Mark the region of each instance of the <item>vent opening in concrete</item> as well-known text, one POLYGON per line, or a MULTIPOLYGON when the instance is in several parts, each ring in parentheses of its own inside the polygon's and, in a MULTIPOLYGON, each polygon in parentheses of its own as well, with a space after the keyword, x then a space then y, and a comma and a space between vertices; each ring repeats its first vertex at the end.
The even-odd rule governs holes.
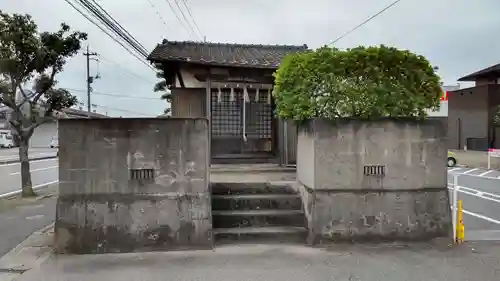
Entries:
POLYGON ((149 180, 147 179, 153 180, 155 177, 155 173, 154 169, 131 169, 130 172, 130 179, 133 180, 149 180))
POLYGON ((385 176, 385 166, 383 165, 365 165, 363 171, 364 175, 367 176, 385 176))

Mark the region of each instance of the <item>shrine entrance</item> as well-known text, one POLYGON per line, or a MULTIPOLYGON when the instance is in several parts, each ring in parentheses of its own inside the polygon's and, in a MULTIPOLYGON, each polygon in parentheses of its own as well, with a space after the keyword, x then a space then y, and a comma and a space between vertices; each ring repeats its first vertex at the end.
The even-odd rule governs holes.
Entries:
POLYGON ((276 122, 273 113, 274 106, 273 106, 270 87, 264 88, 249 87, 245 85, 236 84, 230 88, 212 88, 210 105, 211 109, 211 149, 212 157, 216 162, 223 163, 225 159, 261 159, 265 162, 268 162, 270 158, 276 157, 276 133, 275 135, 276 122))

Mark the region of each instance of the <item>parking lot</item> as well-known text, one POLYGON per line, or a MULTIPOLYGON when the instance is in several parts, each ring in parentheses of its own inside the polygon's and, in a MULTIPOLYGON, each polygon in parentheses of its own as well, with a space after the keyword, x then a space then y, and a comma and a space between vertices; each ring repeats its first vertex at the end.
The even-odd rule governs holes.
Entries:
POLYGON ((451 197, 451 191, 453 188, 454 180, 457 180, 458 198, 463 201, 465 233, 466 240, 500 240, 500 171, 475 168, 469 168, 455 167, 448 169, 448 187, 450 191, 450 199, 451 197))

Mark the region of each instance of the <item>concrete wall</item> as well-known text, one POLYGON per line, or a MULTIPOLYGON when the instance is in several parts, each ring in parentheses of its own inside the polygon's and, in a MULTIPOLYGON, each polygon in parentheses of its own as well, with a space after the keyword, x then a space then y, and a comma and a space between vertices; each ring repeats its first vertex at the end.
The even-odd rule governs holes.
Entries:
POLYGON ((439 237, 451 237, 452 229, 450 206, 447 189, 446 146, 446 118, 431 118, 424 121, 383 119, 375 121, 366 121, 343 119, 332 122, 315 120, 300 126, 298 141, 297 177, 309 222, 309 243, 333 240, 422 240, 439 237), (382 165, 385 169, 385 174, 378 176, 365 174, 365 165, 382 165))
POLYGON ((189 119, 179 118, 159 119, 137 118, 131 119, 65 119, 59 121, 59 141, 60 147, 59 170, 59 194, 55 227, 56 250, 60 253, 89 253, 124 252, 194 248, 211 248, 213 244, 211 230, 211 203, 209 190, 208 123, 206 119, 189 119))

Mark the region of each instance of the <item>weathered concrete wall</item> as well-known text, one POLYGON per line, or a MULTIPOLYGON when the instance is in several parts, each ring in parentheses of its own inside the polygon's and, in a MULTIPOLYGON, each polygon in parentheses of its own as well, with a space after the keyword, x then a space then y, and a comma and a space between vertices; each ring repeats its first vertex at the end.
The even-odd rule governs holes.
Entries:
POLYGON ((446 118, 431 118, 424 121, 383 119, 371 122, 358 120, 342 119, 332 122, 314 120, 300 126, 298 141, 297 178, 309 222, 309 243, 332 240, 422 240, 440 237, 451 237, 452 231, 451 214, 447 188, 446 146, 446 118), (382 175, 367 175, 366 165, 380 165, 384 170, 382 175))
POLYGON ((60 150, 59 167, 60 187, 55 227, 56 248, 59 253, 86 253, 127 252, 149 250, 164 250, 190 248, 213 248, 211 229, 211 203, 209 190, 208 123, 206 119, 171 118, 167 119, 123 119, 65 119, 59 121, 59 138, 60 150))

